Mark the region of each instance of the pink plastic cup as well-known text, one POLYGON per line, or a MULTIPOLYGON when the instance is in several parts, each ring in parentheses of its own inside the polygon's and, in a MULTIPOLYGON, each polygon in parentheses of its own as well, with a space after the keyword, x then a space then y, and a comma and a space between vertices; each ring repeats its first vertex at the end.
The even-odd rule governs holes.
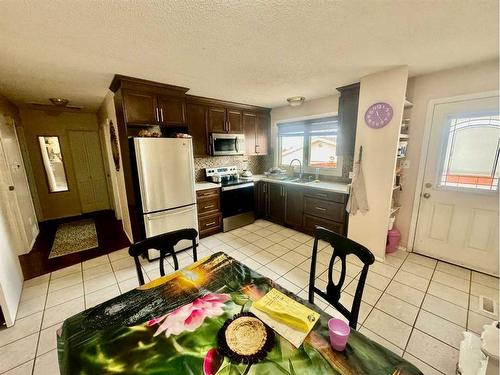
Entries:
POLYGON ((342 320, 334 318, 331 318, 328 322, 329 333, 330 341, 332 348, 337 351, 343 351, 346 347, 350 332, 350 328, 348 324, 342 320))

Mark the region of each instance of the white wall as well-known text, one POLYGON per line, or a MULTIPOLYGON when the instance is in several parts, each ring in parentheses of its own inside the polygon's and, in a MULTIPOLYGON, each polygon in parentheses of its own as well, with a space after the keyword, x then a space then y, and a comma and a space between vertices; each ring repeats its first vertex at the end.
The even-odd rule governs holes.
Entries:
POLYGON ((359 146, 363 146, 362 164, 366 186, 369 211, 365 214, 358 213, 349 217, 348 237, 366 246, 377 257, 382 259, 385 255, 385 251, 388 221, 390 213, 393 179, 396 162, 396 157, 408 75, 408 67, 400 67, 361 78, 354 161, 358 161, 359 146), (372 129, 365 124, 364 116, 367 109, 376 102, 384 102, 390 104, 393 109, 393 117, 389 124, 380 129, 372 129))
POLYGON ((410 162, 410 169, 403 169, 404 177, 404 183, 403 190, 400 194, 400 203, 402 207, 399 212, 395 224, 402 234, 401 244, 411 249, 411 244, 408 243, 413 202, 415 194, 418 171, 428 104, 430 100, 435 99, 490 91, 499 89, 499 60, 493 60, 472 65, 459 67, 430 74, 411 78, 408 82, 407 96, 414 104, 410 111, 409 140, 407 158, 410 162))
POLYGON ((124 231, 133 244, 133 238, 127 200, 122 161, 122 154, 120 149, 120 170, 117 172, 114 166, 113 158, 111 152, 109 133, 109 121, 112 121, 115 127, 116 131, 118 131, 117 126, 116 114, 113 96, 115 95, 109 90, 97 114, 98 119, 100 126, 105 126, 105 137, 107 157, 111 164, 110 168, 111 182, 113 190, 113 196, 115 209, 120 211, 116 218, 121 218, 124 231))

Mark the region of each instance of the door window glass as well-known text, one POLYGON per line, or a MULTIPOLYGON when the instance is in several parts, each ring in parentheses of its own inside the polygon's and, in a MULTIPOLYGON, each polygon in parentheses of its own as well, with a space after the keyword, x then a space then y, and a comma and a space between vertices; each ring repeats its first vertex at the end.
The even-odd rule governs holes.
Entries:
POLYGON ((500 138, 500 115, 486 115, 484 116, 458 116, 450 119, 446 135, 445 153, 442 162, 439 186, 456 188, 498 191, 499 170, 498 165, 500 138))
POLYGON ((56 192, 69 191, 65 170, 64 163, 59 140, 59 137, 55 136, 39 136, 38 139, 40 148, 47 181, 49 190, 51 193, 56 192))

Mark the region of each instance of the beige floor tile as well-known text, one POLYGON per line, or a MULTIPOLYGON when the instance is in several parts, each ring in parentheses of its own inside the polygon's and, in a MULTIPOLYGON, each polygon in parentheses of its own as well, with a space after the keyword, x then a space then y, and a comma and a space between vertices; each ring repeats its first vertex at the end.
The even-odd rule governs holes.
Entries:
POLYGON ((428 364, 446 374, 455 374, 456 366, 458 359, 458 351, 450 346, 416 329, 412 333, 406 351, 420 360, 428 364))
POLYGON ((48 287, 48 284, 44 283, 44 284, 35 285, 35 286, 24 287, 21 294, 21 302, 24 301, 36 298, 38 298, 42 295, 46 295, 48 287))
POLYGON ((119 295, 120 295, 120 291, 117 284, 115 284, 99 290, 95 292, 85 295, 85 300, 86 310, 97 305, 104 302, 114 298, 119 295))
POLYGON ((273 245, 273 243, 269 240, 265 238, 261 238, 254 242, 251 242, 258 247, 262 249, 266 249, 273 245))
MULTIPOLYGON (((133 277, 137 277, 137 271, 135 267, 136 266, 130 266, 132 267, 125 268, 114 272, 117 281, 120 282, 129 279, 133 277)), ((170 269, 172 268, 168 267, 165 263, 165 269, 170 269)), ((182 266, 182 262, 180 261, 179 260, 179 264, 180 268, 182 266)), ((192 262, 190 260, 189 264, 192 262)))
POLYGON ((429 279, 430 279, 434 271, 432 268, 429 268, 413 262, 406 260, 403 264, 400 269, 424 278, 429 279))
POLYGON ((121 270, 121 269, 125 269, 130 267, 135 266, 134 259, 131 257, 127 257, 129 258, 122 258, 115 261, 111 262, 111 265, 113 269, 115 272, 121 270))
MULTIPOLYGON (((375 305, 381 296, 383 292, 380 290, 369 285, 365 284, 362 296, 362 301, 363 301, 371 305, 375 305)), ((358 281, 355 279, 343 290, 353 296, 354 296, 356 291, 358 281)))
POLYGON ((367 284, 380 290, 385 290, 389 284, 391 280, 391 279, 372 272, 369 272, 366 279, 366 284, 367 284))
POLYGON ((439 261, 437 265, 436 270, 450 274, 454 276, 460 277, 465 279, 470 281, 471 271, 462 267, 457 266, 447 263, 439 261))
POLYGON ((236 249, 239 249, 245 246, 249 245, 249 242, 241 238, 237 237, 232 240, 228 241, 227 244, 236 249))
POLYGON ((487 312, 487 311, 480 310, 480 300, 478 296, 470 295, 469 306, 469 310, 494 320, 499 320, 500 316, 499 311, 499 307, 498 303, 495 303, 496 313, 497 314, 487 312))
POLYGON ((85 294, 91 293, 117 283, 117 281, 114 274, 112 273, 110 274, 106 274, 87 281, 84 284, 84 290, 85 294))
POLYGON ((393 280, 389 285, 387 289, 386 288, 386 293, 398 298, 411 304, 415 306, 420 307, 421 304, 425 295, 425 293, 419 290, 403 284, 393 280))
POLYGON ((428 291, 428 293, 433 295, 437 297, 453 303, 466 309, 468 305, 468 294, 459 290, 434 281, 431 281, 428 291))
POLYGON ((394 256, 391 254, 386 254, 386 256, 384 260, 384 264, 385 264, 398 268, 402 265, 405 259, 405 258, 394 256))
POLYGON ((419 310, 419 308, 404 301, 385 293, 382 296, 375 306, 375 307, 392 316, 399 319, 408 324, 413 326, 419 310))
POLYGON ((425 363, 420 360, 407 352, 403 355, 404 360, 405 359, 417 367, 423 374, 428 375, 439 375, 444 374, 425 363))
POLYGON ((46 299, 46 293, 33 298, 26 300, 21 300, 19 305, 16 320, 44 310, 45 303, 46 299))
POLYGON ((399 270, 394 277, 394 280, 398 282, 417 289, 424 292, 427 290, 430 280, 426 278, 423 278, 403 270, 399 270))
POLYGON ((459 349, 463 336, 464 328, 440 317, 428 312, 424 310, 421 310, 415 324, 415 327, 431 336, 440 340, 457 349, 459 349))
POLYGON ((267 267, 276 273, 280 275, 283 275, 295 267, 294 265, 284 260, 285 259, 278 258, 267 264, 266 267, 267 267))
POLYGON ((376 262, 369 266, 369 272, 373 272, 388 278, 393 278, 397 271, 397 268, 391 266, 383 263, 381 262, 376 261, 376 262))
POLYGON ((61 328, 63 324, 57 324, 47 328, 41 331, 37 351, 36 356, 39 356, 48 352, 54 349, 56 349, 57 345, 57 330, 61 328))
POLYGON ((385 348, 390 350, 394 353, 400 356, 404 355, 403 354, 403 349, 400 348, 388 341, 383 338, 372 331, 363 326, 359 331, 359 332, 373 341, 379 344, 385 348))
POLYGON ((266 238, 274 243, 279 243, 289 237, 283 235, 278 232, 271 232, 271 234, 266 237, 266 238))
POLYGON ((298 268, 295 268, 290 271, 284 275, 284 277, 293 283, 301 288, 301 289, 307 286, 308 286, 309 282, 310 274, 298 268))
POLYGON ((119 250, 109 253, 108 256, 111 262, 113 262, 120 259, 132 257, 129 254, 129 248, 125 248, 120 250, 119 250))
POLYGON ((232 234, 238 237, 244 238, 244 236, 250 233, 252 233, 251 232, 243 228, 238 228, 236 229, 231 231, 231 235, 232 234))
POLYGON ((405 261, 409 261, 430 268, 434 269, 437 263, 438 262, 434 259, 414 253, 409 253, 405 261))
POLYGON ((253 256, 263 250, 253 244, 249 244, 239 249, 239 251, 246 255, 250 257, 250 256, 254 257, 253 256))
POLYGON ((213 249, 218 245, 222 243, 222 241, 213 236, 209 236, 211 237, 207 237, 200 240, 200 244, 210 249, 213 249))
POLYGON ((59 368, 58 361, 57 350, 53 350, 36 358, 35 362, 33 375, 37 375, 58 374, 59 372, 59 368))
POLYGON ((452 303, 434 296, 428 293, 425 297, 422 307, 424 310, 432 313, 450 321, 464 328, 466 327, 467 317, 467 309, 461 307, 452 303))
MULTIPOLYGON (((356 265, 348 263, 346 263, 345 271, 347 276, 351 278, 356 278, 360 273, 362 269, 362 268, 356 265)), ((340 261, 335 263, 333 267, 334 275, 336 274, 340 275, 342 268, 342 264, 340 261)), ((374 276, 377 277, 378 275, 374 276)))
POLYGON ((42 317, 42 311, 34 314, 27 317, 21 319, 17 319, 14 325, 8 328, 2 328, 0 331, 0 347, 8 344, 16 340, 23 338, 39 331, 40 329, 42 317))
POLYGON ((471 311, 469 311, 467 329, 480 335, 481 334, 483 330, 483 326, 487 324, 491 324, 495 319, 481 315, 471 311))
POLYGON ((295 252, 306 257, 311 257, 312 255, 312 247, 308 245, 302 244, 300 245, 294 249, 292 250, 295 252))
POLYGON ((281 256, 281 258, 296 266, 297 266, 307 261, 308 258, 297 253, 293 251, 288 251, 287 253, 281 256))
POLYGON ((229 232, 223 232, 213 235, 217 238, 223 242, 228 242, 236 239, 238 237, 233 234, 229 232))
POLYGON ((84 310, 84 298, 82 297, 77 298, 59 305, 46 309, 44 315, 42 324, 42 328, 44 329, 59 323, 72 316, 84 310))
POLYGON ((35 286, 44 284, 48 284, 50 278, 50 274, 46 274, 41 276, 40 276, 27 280, 24 281, 23 286, 24 288, 35 286))
POLYGON ((260 268, 259 267, 258 273, 272 280, 276 280, 282 276, 282 275, 277 274, 277 273, 270 269, 265 266, 264 266, 260 268))
MULTIPOLYGON (((321 251, 317 253, 317 259, 316 259, 318 263, 321 263, 327 266, 329 266, 330 260, 331 262, 332 254, 328 252, 326 252, 321 251)), ((311 255, 312 257, 312 254, 311 255)))
POLYGON ((296 285, 292 282, 288 280, 284 277, 281 277, 277 279, 276 282, 285 289, 295 294, 299 293, 301 289, 302 288, 296 285))
POLYGON ((25 363, 6 372, 2 374, 4 375, 32 375, 34 360, 32 360, 25 363))
POLYGON ((51 280, 49 284, 49 293, 78 284, 82 284, 83 280, 81 271, 76 273, 73 273, 59 278, 57 279, 52 279, 51 277, 51 280))
POLYGON ((66 288, 60 289, 53 292, 49 292, 47 296, 46 305, 46 309, 68 301, 72 299, 80 297, 84 294, 83 284, 75 284, 77 285, 70 286, 66 288))
POLYGON ((299 233, 297 233, 291 237, 292 239, 297 241, 301 243, 301 244, 305 243, 313 238, 313 237, 310 236, 303 233, 297 232, 299 233))
POLYGON ((266 248, 266 250, 277 257, 280 257, 290 252, 290 250, 283 246, 279 244, 274 244, 266 248))
POLYGON ((120 291, 122 294, 134 289, 138 287, 139 285, 139 283, 137 277, 135 277, 119 282, 118 284, 120 291))
POLYGON ((363 325, 365 327, 387 340, 398 347, 404 350, 412 329, 411 326, 377 309, 373 309, 370 313, 363 325))
POLYGON ((97 266, 110 263, 110 258, 109 260, 108 255, 102 255, 102 256, 85 261, 82 264, 83 270, 89 269, 97 266))
POLYGON ((496 289, 500 289, 500 280, 499 278, 484 274, 478 272, 472 271, 472 282, 474 282, 492 288, 496 289))
MULTIPOLYGON (((0 374, 6 371, 14 368, 34 358, 35 354, 38 337, 38 333, 36 333, 1 347, 0 348, 0 374)), ((44 375, 48 375, 48 373, 44 375)))
POLYGON ((274 260, 278 257, 275 255, 265 250, 263 250, 253 256, 251 257, 255 260, 261 264, 265 265, 274 260))
POLYGON ((83 264, 79 263, 74 265, 66 267, 62 269, 57 270, 51 273, 51 280, 54 280, 59 278, 65 276, 75 273, 81 272, 82 268, 82 265, 83 264))
POLYGON ((498 289, 493 288, 480 284, 473 282, 471 284, 471 289, 470 291, 471 295, 478 296, 485 296, 494 300, 498 303, 499 299, 499 293, 500 293, 498 289))
POLYGON ((263 266, 255 260, 251 258, 246 258, 243 262, 246 266, 253 270, 256 270, 263 266))
POLYGON ((96 277, 111 273, 113 272, 113 270, 110 263, 106 263, 104 264, 98 265, 94 267, 85 269, 83 271, 83 277, 84 281, 90 280, 96 277))
POLYGON ((460 290, 466 293, 469 293, 469 284, 470 284, 469 280, 454 276, 450 274, 439 271, 435 271, 434 276, 433 274, 432 280, 436 281, 440 283, 460 290))
POLYGON ((287 238, 287 239, 281 242, 280 244, 290 250, 292 250, 298 247, 301 243, 291 238, 287 238))

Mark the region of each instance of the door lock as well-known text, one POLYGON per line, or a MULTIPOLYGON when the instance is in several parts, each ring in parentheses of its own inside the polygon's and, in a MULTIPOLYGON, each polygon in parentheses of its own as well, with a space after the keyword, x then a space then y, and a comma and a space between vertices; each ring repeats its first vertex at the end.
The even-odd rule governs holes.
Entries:
POLYGON ((11 185, 8 187, 9 191, 14 191, 15 189, 16 188, 12 185, 11 185))
POLYGON ((423 198, 427 199, 430 198, 430 193, 424 193, 423 196, 423 198))

